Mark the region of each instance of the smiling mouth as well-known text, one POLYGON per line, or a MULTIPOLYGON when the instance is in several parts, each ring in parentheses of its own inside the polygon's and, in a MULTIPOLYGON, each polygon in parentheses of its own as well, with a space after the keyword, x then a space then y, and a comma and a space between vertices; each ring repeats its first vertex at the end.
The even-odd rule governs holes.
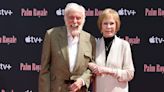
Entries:
POLYGON ((112 33, 112 31, 104 31, 107 33, 112 33))
POLYGON ((78 24, 72 24, 71 27, 76 28, 78 28, 78 24))

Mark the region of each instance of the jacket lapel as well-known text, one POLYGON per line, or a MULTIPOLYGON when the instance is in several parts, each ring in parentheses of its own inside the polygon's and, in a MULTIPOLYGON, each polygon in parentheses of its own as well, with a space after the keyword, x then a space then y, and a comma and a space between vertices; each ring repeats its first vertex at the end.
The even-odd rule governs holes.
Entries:
POLYGON ((59 46, 59 47, 61 50, 64 60, 63 62, 67 65, 66 66, 68 69, 69 71, 69 63, 68 50, 68 46, 67 48, 68 44, 67 37, 67 32, 65 27, 63 27, 60 33, 58 38, 59 46))
POLYGON ((76 60, 75 66, 73 70, 74 73, 77 69, 78 71, 78 68, 80 65, 83 59, 83 57, 85 50, 84 52, 87 41, 85 36, 83 32, 84 31, 81 31, 79 40, 78 49, 76 60))
POLYGON ((105 66, 105 56, 106 58, 105 49, 105 45, 103 37, 102 38, 98 40, 96 44, 97 44, 96 47, 96 63, 99 65, 105 66))
POLYGON ((107 57, 107 62, 106 66, 109 66, 107 67, 111 66, 111 62, 114 61, 116 62, 116 58, 118 58, 117 54, 118 56, 117 52, 118 53, 119 50, 118 45, 119 47, 118 43, 119 43, 117 39, 118 39, 116 35, 115 34, 115 39, 114 37, 112 45, 110 51, 110 52, 107 57))

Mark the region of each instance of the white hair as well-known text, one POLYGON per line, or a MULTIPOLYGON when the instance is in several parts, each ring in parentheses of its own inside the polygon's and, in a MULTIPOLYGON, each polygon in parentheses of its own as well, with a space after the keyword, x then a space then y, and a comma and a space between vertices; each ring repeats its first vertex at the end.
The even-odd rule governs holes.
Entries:
POLYGON ((64 11, 64 15, 66 15, 70 12, 68 11, 73 11, 74 10, 82 13, 85 19, 85 8, 83 6, 76 3, 68 3, 65 8, 64 11))

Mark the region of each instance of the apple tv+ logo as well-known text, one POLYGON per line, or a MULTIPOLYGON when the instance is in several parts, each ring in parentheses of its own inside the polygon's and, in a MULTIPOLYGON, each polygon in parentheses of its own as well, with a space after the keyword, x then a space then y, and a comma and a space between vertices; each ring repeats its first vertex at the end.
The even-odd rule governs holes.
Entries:
POLYGON ((164 39, 162 38, 152 36, 152 37, 149 38, 149 42, 153 44, 155 44, 156 42, 156 44, 164 42, 164 39))
POLYGON ((56 15, 59 16, 64 15, 64 9, 58 8, 60 9, 56 10, 56 15))
POLYGON ((40 37, 28 36, 26 37, 25 38, 25 42, 28 43, 40 43, 44 40, 40 37))
POLYGON ((118 10, 119 15, 122 16, 128 16, 132 15, 132 16, 136 14, 136 11, 134 10, 130 10, 122 8, 118 10))

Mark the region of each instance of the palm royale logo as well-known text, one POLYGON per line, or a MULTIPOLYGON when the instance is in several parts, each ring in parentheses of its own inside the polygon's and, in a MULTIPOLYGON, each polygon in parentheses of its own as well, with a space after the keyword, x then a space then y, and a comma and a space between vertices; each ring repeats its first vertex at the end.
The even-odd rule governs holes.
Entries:
POLYGON ((127 41, 128 41, 131 45, 136 44, 134 45, 139 44, 141 43, 141 39, 137 36, 133 37, 126 36, 121 39, 123 39, 127 41))
POLYGON ((153 8, 145 8, 145 16, 160 16, 164 17, 164 10, 163 10, 160 8, 155 9, 153 8))
POLYGON ((4 88, 6 89, 1 89, 0 91, 3 92, 15 92, 14 89, 8 89, 4 88))
POLYGON ((14 35, 10 37, 5 36, 7 35, 2 35, 0 38, 0 44, 4 43, 5 45, 5 43, 9 45, 10 44, 12 43, 16 43, 17 41, 17 39, 14 35))
POLYGON ((29 17, 33 16, 40 17, 38 18, 48 16, 48 10, 44 9, 46 8, 40 9, 35 9, 37 8, 30 9, 28 8, 24 9, 26 8, 21 8, 21 16, 29 17))
POLYGON ((41 66, 35 63, 28 64, 27 62, 25 63, 20 63, 20 71, 34 71, 39 72, 41 68, 41 66))
POLYGON ((163 75, 164 71, 164 66, 163 66, 159 64, 154 65, 150 64, 144 64, 144 72, 155 72, 162 73, 163 75))

